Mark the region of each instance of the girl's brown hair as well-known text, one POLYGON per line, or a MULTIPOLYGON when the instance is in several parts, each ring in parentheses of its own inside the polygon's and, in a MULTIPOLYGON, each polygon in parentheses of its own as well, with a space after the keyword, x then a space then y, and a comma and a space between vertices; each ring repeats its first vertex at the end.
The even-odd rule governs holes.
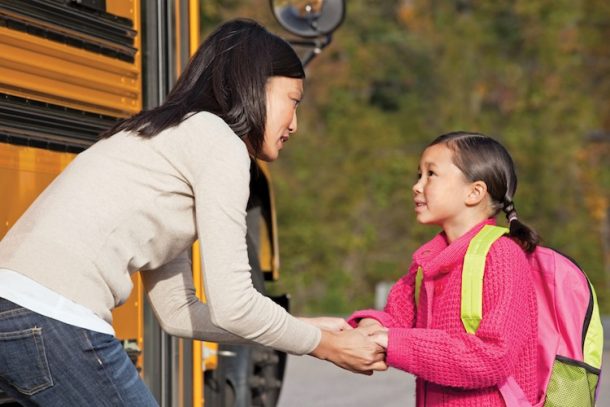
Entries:
POLYGON ((444 134, 436 138, 430 145, 445 144, 453 153, 453 162, 471 182, 480 181, 484 182, 491 198, 495 217, 501 210, 505 212, 509 224, 510 236, 527 252, 532 252, 540 241, 539 235, 531 228, 518 219, 514 199, 517 186, 517 178, 512 158, 506 149, 497 141, 483 134, 459 131, 444 134))

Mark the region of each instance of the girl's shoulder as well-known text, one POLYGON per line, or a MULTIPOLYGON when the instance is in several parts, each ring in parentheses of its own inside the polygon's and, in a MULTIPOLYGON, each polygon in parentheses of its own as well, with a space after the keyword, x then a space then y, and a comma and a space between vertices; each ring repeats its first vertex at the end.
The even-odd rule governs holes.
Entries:
POLYGON ((502 236, 492 244, 487 255, 487 263, 505 263, 513 265, 518 264, 529 265, 528 256, 527 254, 516 241, 508 236, 502 236))

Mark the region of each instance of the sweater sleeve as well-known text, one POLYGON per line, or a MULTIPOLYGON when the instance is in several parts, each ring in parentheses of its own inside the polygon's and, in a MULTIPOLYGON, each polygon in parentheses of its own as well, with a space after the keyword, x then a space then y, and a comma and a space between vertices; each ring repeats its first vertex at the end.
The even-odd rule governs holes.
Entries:
POLYGON ((200 301, 196 295, 192 277, 192 268, 190 258, 186 251, 173 260, 159 268, 154 270, 141 271, 140 275, 152 309, 163 330, 169 334, 175 336, 217 342, 241 344, 253 343, 217 327, 212 323, 208 306, 200 301))
POLYGON ((462 328, 454 331, 435 329, 410 329, 398 328, 389 330, 388 338, 387 359, 388 364, 416 375, 424 379, 441 385, 465 388, 481 388, 496 385, 509 375, 531 332, 531 324, 535 324, 536 311, 529 300, 533 294, 532 290, 529 265, 524 254, 517 248, 511 249, 503 238, 493 245, 487 257, 483 291, 483 318, 475 335, 466 333, 462 328))
POLYGON ((371 309, 356 311, 348 318, 348 322, 351 326, 356 327, 361 319, 370 318, 377 320, 383 326, 389 328, 409 328, 414 326, 416 311, 414 299, 414 284, 417 267, 412 264, 408 273, 396 282, 392 287, 390 291, 383 311, 375 310, 371 309))
POLYGON ((213 151, 206 156, 206 160, 193 186, 195 205, 197 231, 200 242, 205 292, 212 322, 218 327, 236 335, 279 350, 296 354, 308 354, 316 348, 321 338, 321 329, 296 319, 269 298, 262 295, 253 287, 248 259, 246 239, 246 207, 249 195, 250 160, 244 144, 232 133, 223 137, 219 137, 213 151))

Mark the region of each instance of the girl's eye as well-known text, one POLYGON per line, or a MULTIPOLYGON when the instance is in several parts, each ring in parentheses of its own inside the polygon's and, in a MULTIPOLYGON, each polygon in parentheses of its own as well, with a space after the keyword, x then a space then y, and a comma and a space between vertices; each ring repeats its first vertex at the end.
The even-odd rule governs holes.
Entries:
POLYGON ((427 174, 427 176, 430 176, 437 175, 433 172, 435 171, 428 171, 427 174))
POLYGON ((417 180, 421 179, 422 175, 421 172, 419 172, 416 174, 416 178, 417 180))
POLYGON ((294 104, 295 108, 298 107, 301 101, 302 100, 297 99, 293 99, 294 104))

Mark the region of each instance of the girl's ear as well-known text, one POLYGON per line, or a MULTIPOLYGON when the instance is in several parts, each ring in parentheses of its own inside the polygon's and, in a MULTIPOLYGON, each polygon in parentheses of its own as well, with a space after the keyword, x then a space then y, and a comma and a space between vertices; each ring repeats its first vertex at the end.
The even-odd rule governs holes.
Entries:
POLYGON ((466 204, 470 206, 476 206, 487 197, 488 193, 487 192, 487 187, 484 181, 476 181, 471 184, 469 193, 466 198, 466 204))

